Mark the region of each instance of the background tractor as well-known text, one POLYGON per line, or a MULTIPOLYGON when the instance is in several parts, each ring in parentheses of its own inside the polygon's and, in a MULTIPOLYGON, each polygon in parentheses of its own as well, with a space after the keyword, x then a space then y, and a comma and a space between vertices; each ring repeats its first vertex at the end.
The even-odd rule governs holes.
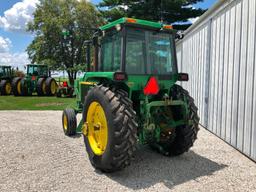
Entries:
POLYGON ((79 132, 83 134, 86 148, 91 164, 97 169, 107 172, 113 172, 121 169, 130 164, 137 142, 143 145, 148 144, 154 149, 163 154, 168 156, 175 155, 179 155, 189 150, 192 146, 197 137, 199 120, 197 113, 197 108, 194 103, 188 92, 175 83, 178 81, 188 81, 188 74, 178 73, 175 44, 175 39, 176 33, 172 28, 172 26, 159 23, 136 19, 126 18, 122 18, 100 28, 94 35, 92 42, 94 49, 94 64, 92 72, 88 61, 88 70, 82 78, 75 81, 75 90, 77 98, 77 109, 64 109, 62 120, 64 133, 69 136, 73 135, 79 132), (82 112, 82 121, 77 125, 76 114, 82 112))
POLYGON ((69 85, 68 81, 66 81, 60 82, 59 80, 58 85, 57 91, 56 93, 56 97, 61 98, 70 98, 74 97, 74 87, 69 85))
POLYGON ((27 73, 25 77, 23 78, 17 77, 13 79, 12 86, 13 92, 15 96, 26 96, 31 95, 36 92, 38 96, 52 96, 56 94, 57 86, 57 84, 54 78, 50 77, 50 73, 47 66, 45 65, 38 65, 31 64, 27 65, 27 73))
POLYGON ((11 86, 11 82, 13 78, 14 74, 12 69, 11 66, 0 66, 0 94, 3 95, 10 95, 12 91, 11 86))

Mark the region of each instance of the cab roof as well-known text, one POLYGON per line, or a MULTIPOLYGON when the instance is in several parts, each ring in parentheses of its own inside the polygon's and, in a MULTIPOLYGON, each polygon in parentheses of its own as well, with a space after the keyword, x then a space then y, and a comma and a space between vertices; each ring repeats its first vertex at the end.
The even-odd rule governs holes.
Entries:
POLYGON ((119 24, 126 24, 124 23, 130 24, 136 26, 140 26, 150 27, 158 29, 166 29, 173 30, 173 27, 170 25, 166 25, 162 23, 158 22, 154 22, 145 20, 130 18, 129 18, 124 17, 117 20, 107 24, 101 27, 100 26, 100 30, 104 31, 112 28, 119 24))

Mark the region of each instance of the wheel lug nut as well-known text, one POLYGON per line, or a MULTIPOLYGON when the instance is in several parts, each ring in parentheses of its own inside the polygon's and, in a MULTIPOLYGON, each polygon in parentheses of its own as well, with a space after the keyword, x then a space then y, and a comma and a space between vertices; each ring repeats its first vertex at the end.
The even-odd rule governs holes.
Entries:
POLYGON ((100 125, 96 124, 95 126, 94 124, 94 131, 99 131, 100 129, 100 125))

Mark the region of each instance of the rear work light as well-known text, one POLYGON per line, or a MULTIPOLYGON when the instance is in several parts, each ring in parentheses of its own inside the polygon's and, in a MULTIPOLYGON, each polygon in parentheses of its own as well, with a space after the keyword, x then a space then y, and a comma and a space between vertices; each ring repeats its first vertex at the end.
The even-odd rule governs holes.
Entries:
POLYGON ((145 95, 154 95, 158 94, 159 90, 160 90, 158 82, 156 78, 157 77, 151 77, 144 88, 144 90, 143 90, 145 95))
POLYGON ((128 78, 126 73, 122 72, 115 72, 114 75, 114 77, 113 77, 115 81, 126 81, 128 78))

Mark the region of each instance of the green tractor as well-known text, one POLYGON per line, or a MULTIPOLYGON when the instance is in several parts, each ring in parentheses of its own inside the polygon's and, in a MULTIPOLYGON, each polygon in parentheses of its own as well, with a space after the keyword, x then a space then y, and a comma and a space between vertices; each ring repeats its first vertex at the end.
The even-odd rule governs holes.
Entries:
POLYGON ((75 90, 77 97, 77 109, 66 109, 63 111, 62 122, 64 132, 68 137, 80 132, 83 136, 86 148, 91 163, 95 168, 105 172, 112 172, 120 170, 129 165, 133 158, 133 154, 136 149, 137 143, 144 145, 147 144, 160 153, 167 156, 180 155, 189 150, 196 139, 199 128, 199 119, 194 101, 189 95, 188 91, 184 90, 181 86, 174 84, 178 81, 188 81, 188 74, 182 73, 178 73, 175 44, 176 33, 170 25, 165 25, 160 23, 128 18, 122 18, 100 28, 94 35, 92 42, 94 49, 94 61, 93 70, 86 72, 84 76, 75 82, 75 90), (82 119, 77 126, 76 114, 82 112, 82 119))
POLYGON ((61 82, 59 80, 58 85, 57 91, 56 93, 56 97, 59 98, 71 98, 75 97, 74 94, 74 90, 73 86, 70 86, 68 82, 69 81, 65 81, 61 82))
POLYGON ((18 77, 14 78, 12 82, 12 89, 15 96, 26 96, 31 95, 36 92, 38 96, 52 96, 56 94, 57 86, 57 84, 54 78, 50 77, 48 68, 46 65, 42 65, 30 64, 28 65, 27 66, 27 73, 25 77, 24 78, 18 77))
POLYGON ((11 67, 12 66, 0 66, 0 94, 3 95, 10 95, 12 91, 11 87, 11 83, 13 76, 13 71, 11 67))

